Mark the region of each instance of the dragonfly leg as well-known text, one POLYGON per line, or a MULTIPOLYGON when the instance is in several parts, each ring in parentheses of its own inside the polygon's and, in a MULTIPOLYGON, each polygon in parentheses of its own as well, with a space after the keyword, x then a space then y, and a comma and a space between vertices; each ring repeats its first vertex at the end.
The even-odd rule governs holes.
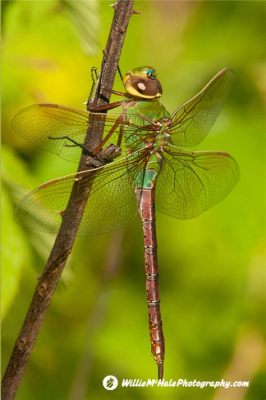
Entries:
POLYGON ((118 65, 117 67, 118 73, 120 77, 122 83, 124 86, 123 76, 121 72, 120 66, 118 65))
MULTIPOLYGON (((95 110, 96 112, 95 108, 92 110, 92 108, 90 105, 91 102, 93 97, 96 85, 97 80, 98 82, 99 76, 97 72, 97 69, 94 65, 91 69, 92 86, 90 92, 87 102, 87 108, 90 112, 91 111, 95 110)), ((125 93, 120 91, 117 91, 113 89, 109 89, 103 86, 101 86, 101 88, 110 93, 113 94, 120 96, 125 97, 125 93)), ((117 69, 121 80, 123 85, 124 85, 123 81, 123 77, 119 66, 118 65, 117 69)), ((108 107, 107 110, 110 109, 108 107)), ((106 109, 102 109, 102 110, 106 110, 106 109)))
POLYGON ((92 82, 95 84, 99 77, 97 71, 97 67, 93 66, 91 69, 92 82))
POLYGON ((90 103, 93 97, 95 91, 96 83, 99 77, 97 71, 97 69, 94 65, 91 69, 91 72, 92 84, 91 88, 87 102, 87 106, 90 103))
MULTIPOLYGON (((125 118, 125 116, 123 114, 119 116, 112 127, 108 133, 102 141, 94 150, 94 154, 98 154, 101 150, 102 148, 107 142, 110 138, 121 123, 125 118)), ((120 140, 118 139, 120 141, 120 145, 121 143, 122 137, 120 140)))
POLYGON ((92 163, 95 167, 99 167, 99 166, 110 162, 121 154, 121 149, 116 145, 110 144, 107 148, 100 151, 97 154, 89 151, 84 145, 77 142, 73 139, 67 136, 58 137, 54 137, 50 136, 47 138, 54 140, 58 140, 65 139, 69 140, 72 144, 66 144, 65 142, 64 146, 69 147, 80 147, 82 150, 83 154, 87 155, 95 159, 96 163, 92 163), (100 164, 97 163, 100 162, 100 164))
POLYGON ((55 137, 49 135, 48 138, 52 140, 61 140, 63 139, 68 140, 73 144, 66 144, 65 142, 64 146, 69 147, 74 147, 76 146, 81 148, 83 153, 84 154, 92 157, 95 155, 87 149, 86 148, 83 144, 77 142, 71 138, 67 136, 55 137))
POLYGON ((112 161, 113 161, 113 159, 121 155, 121 148, 116 145, 110 144, 108 147, 102 150, 97 154, 97 158, 98 160, 103 162, 104 163, 108 163, 112 161))
POLYGON ((109 89, 103 86, 102 87, 103 89, 108 92, 112 94, 113 94, 124 97, 127 95, 123 92, 112 89, 109 89))
MULTIPOLYGON (((87 102, 87 110, 91 112, 93 112, 106 111, 120 106, 122 102, 116 102, 99 106, 94 106, 92 105, 93 101, 93 97, 95 94, 96 81, 100 80, 102 75, 98 76, 96 67, 92 67, 91 69, 92 85, 89 96, 87 102)), ((124 93, 110 89, 107 88, 102 85, 98 86, 98 91, 100 86, 101 90, 103 89, 108 92, 125 97, 124 96, 126 95, 124 93)))
POLYGON ((96 112, 107 111, 111 109, 116 108, 122 105, 123 103, 123 101, 117 101, 112 103, 99 106, 92 106, 91 104, 87 103, 87 110, 90 112, 96 112))
POLYGON ((118 138, 117 142, 117 146, 120 147, 121 145, 124 133, 123 127, 121 125, 118 138))

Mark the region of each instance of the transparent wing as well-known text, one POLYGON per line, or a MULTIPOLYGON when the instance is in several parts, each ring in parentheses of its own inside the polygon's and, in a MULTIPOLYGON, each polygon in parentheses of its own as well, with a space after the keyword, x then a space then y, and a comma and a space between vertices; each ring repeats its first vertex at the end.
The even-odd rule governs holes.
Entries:
MULTIPOLYGON (((85 210, 79 231, 80 235, 91 234, 98 234, 107 232, 113 230, 122 226, 131 220, 135 215, 137 211, 137 205, 133 189, 133 181, 137 179, 142 179, 145 163, 146 155, 144 154, 131 155, 122 160, 111 163, 97 169, 89 170, 57 179, 53 180, 42 185, 32 192, 25 196, 17 210, 17 217, 21 222, 34 229, 44 231, 55 232, 61 223, 62 213, 66 208, 73 185, 78 178, 80 186, 93 184, 85 210)), ((80 200, 77 195, 77 202, 80 200)))
MULTIPOLYGON (((125 150, 125 146, 121 136, 121 126, 125 129, 129 136, 134 132, 142 130, 147 123, 140 115, 133 115, 130 123, 125 114, 124 119, 117 126, 117 121, 121 114, 90 113, 55 104, 34 104, 19 111, 12 120, 12 127, 18 134, 26 140, 39 146, 67 160, 77 162, 81 155, 81 148, 74 145, 65 136, 69 137, 78 143, 83 144, 85 136, 89 128, 93 125, 93 132, 103 127, 103 138, 112 130, 112 134, 107 143, 115 144, 120 140, 121 154, 123 158, 126 155, 125 150)), ((135 136, 135 141, 140 139, 135 136)), ((143 147, 135 145, 139 148, 143 147)))
POLYGON ((171 121, 169 129, 173 144, 179 146, 193 146, 198 144, 205 138, 218 116, 227 96, 229 92, 234 75, 232 71, 228 69, 223 69, 215 75, 209 83, 194 97, 182 105, 174 112, 170 118, 171 121))
POLYGON ((235 185, 239 178, 239 169, 237 163, 228 153, 220 152, 184 152, 183 150, 178 152, 164 153, 163 156, 164 160, 162 170, 158 179, 158 183, 156 189, 156 198, 158 210, 176 218, 184 219, 196 217, 206 210, 220 202, 232 189, 235 185))
POLYGON ((14 117, 11 122, 12 127, 16 133, 26 140, 56 154, 68 160, 76 160, 80 154, 80 148, 76 147, 65 147, 66 140, 55 140, 49 139, 49 136, 57 138, 67 135, 77 141, 82 141, 87 130, 88 126, 88 113, 55 104, 34 104, 19 111, 14 117))

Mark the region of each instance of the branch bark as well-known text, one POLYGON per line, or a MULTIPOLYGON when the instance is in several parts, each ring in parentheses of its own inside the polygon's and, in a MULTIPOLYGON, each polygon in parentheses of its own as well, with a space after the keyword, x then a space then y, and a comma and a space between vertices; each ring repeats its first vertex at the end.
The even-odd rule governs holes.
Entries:
MULTIPOLYGON (((23 377, 27 363, 29 359, 43 320, 69 255, 70 255, 89 195, 91 186, 84 185, 84 180, 80 181, 76 181, 73 186, 68 205, 62 217, 62 222, 46 265, 44 271, 39 279, 30 305, 27 314, 14 346, 14 348, 5 372, 2 383, 2 400, 10 400, 14 399, 16 392, 23 377)), ((120 55, 130 18, 133 13, 133 4, 134 0, 117 0, 114 6, 114 15, 106 47, 104 53, 101 69, 100 78, 97 84, 96 93, 93 103, 94 107, 108 103, 116 72, 120 55)), ((93 123, 87 133, 84 144, 91 151, 102 141, 102 130, 93 130, 93 123)), ((82 154, 79 165, 78 172, 87 169, 87 157, 82 154)))

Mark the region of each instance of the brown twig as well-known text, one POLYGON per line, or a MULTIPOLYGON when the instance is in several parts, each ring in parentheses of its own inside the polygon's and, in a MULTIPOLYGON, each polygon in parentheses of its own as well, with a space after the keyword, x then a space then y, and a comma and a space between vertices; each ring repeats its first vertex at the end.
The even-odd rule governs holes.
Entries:
MULTIPOLYGON (((84 180, 78 181, 74 184, 67 207, 62 217, 62 222, 53 247, 43 273, 39 279, 30 305, 22 327, 14 346, 14 348, 2 381, 2 400, 13 400, 23 375, 32 350, 46 312, 63 270, 68 257, 72 250, 74 242, 90 192, 91 185, 84 185, 84 180)), ((133 13, 133 0, 117 0, 114 6, 114 16, 102 62, 101 73, 93 103, 94 107, 108 103, 115 76, 122 47, 130 18, 133 13)), ((102 142, 102 132, 100 129, 93 131, 93 122, 87 133, 84 144, 91 151, 102 142)), ((87 157, 82 155, 80 161, 78 171, 87 170, 87 157)))

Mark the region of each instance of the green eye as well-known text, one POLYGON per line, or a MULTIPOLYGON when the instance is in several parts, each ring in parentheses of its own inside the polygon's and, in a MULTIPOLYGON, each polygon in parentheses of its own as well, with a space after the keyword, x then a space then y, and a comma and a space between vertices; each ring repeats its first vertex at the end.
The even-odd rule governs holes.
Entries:
POLYGON ((146 72, 147 77, 150 78, 154 79, 156 77, 155 74, 155 70, 153 69, 147 69, 146 72))

